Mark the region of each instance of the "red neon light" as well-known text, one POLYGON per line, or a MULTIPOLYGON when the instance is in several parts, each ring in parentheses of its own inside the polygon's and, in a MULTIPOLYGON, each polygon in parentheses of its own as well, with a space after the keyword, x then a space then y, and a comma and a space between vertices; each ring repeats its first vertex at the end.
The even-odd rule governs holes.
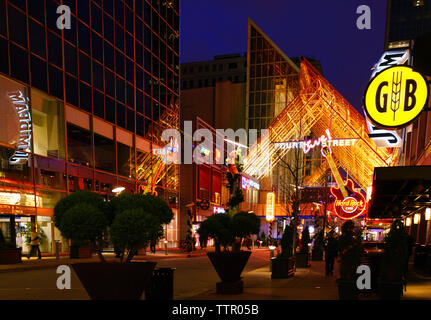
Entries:
POLYGON ((334 210, 337 216, 342 219, 347 220, 351 220, 361 215, 365 211, 367 203, 364 196, 361 193, 354 191, 354 184, 352 180, 348 179, 344 187, 348 190, 349 196, 345 198, 342 193, 340 188, 330 187, 331 194, 337 199, 334 202, 334 210))

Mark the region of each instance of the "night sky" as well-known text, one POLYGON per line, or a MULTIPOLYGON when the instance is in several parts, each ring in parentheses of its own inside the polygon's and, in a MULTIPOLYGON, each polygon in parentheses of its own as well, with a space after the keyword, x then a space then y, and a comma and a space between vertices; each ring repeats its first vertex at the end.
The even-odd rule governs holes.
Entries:
POLYGON ((304 56, 320 60, 322 65, 324 75, 331 83, 357 110, 361 110, 362 95, 370 76, 370 69, 378 60, 383 53, 386 16, 386 0, 181 0, 181 63, 208 60, 212 60, 215 55, 234 53, 245 53, 247 49, 247 25, 249 16, 289 57, 304 56), (359 30, 356 26, 356 21, 359 16, 356 12, 359 5, 368 5, 371 9, 371 30, 359 30))

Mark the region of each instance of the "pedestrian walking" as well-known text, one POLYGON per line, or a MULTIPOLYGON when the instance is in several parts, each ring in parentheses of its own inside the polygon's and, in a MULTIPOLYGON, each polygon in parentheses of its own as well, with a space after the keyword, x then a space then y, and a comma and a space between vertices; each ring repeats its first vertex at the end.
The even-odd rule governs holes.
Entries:
POLYGON ((193 251, 197 250, 196 249, 196 244, 197 240, 196 235, 193 235, 193 241, 192 245, 193 247, 193 251))
POLYGON ((334 230, 330 231, 327 238, 325 242, 325 259, 326 271, 326 275, 329 276, 330 274, 333 275, 334 263, 336 256, 337 258, 338 250, 338 242, 334 235, 334 230))
POLYGON ((30 245, 31 247, 29 255, 27 257, 29 260, 32 255, 33 257, 34 252, 37 251, 38 255, 38 259, 41 259, 41 252, 39 247, 40 243, 40 234, 36 231, 35 227, 34 230, 32 227, 32 231, 30 235, 30 245))
POLYGON ((150 245, 150 249, 153 254, 157 253, 156 252, 156 241, 152 240, 151 239, 150 245))

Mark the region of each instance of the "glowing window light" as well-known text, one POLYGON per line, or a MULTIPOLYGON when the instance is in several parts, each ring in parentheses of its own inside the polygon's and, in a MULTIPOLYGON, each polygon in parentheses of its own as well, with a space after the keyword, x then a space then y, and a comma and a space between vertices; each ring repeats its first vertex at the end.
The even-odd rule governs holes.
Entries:
POLYGON ((431 209, 429 206, 427 209, 426 207, 425 214, 425 220, 427 221, 431 220, 431 209))
POLYGON ((406 219, 406 225, 407 227, 411 226, 411 218, 409 217, 407 218, 406 219))
POLYGON ((418 224, 420 221, 420 214, 415 214, 414 217, 414 224, 418 224))

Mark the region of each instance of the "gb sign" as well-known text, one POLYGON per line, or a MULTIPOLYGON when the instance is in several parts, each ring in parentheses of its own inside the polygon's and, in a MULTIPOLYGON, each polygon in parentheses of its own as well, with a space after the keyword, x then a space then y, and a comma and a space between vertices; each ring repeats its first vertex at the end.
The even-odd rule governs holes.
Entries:
POLYGON ((429 96, 429 90, 427 81, 421 74, 406 66, 395 66, 384 70, 374 77, 367 87, 364 99, 365 110, 370 120, 378 127, 398 129, 403 128, 415 120, 427 103, 429 96))

